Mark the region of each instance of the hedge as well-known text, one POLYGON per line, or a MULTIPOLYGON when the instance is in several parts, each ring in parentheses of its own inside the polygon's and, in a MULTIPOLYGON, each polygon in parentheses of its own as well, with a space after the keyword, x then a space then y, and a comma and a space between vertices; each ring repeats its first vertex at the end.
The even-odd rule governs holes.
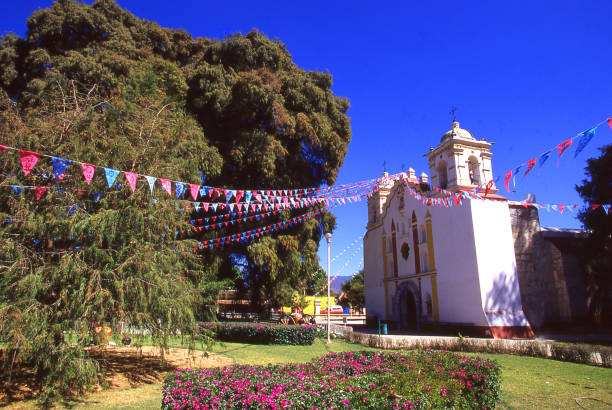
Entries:
POLYGON ((493 408, 500 399, 500 368, 495 361, 456 353, 432 351, 415 351, 403 353, 371 352, 356 352, 331 353, 318 360, 304 364, 256 366, 243 365, 212 369, 181 369, 167 376, 163 386, 162 409, 255 409, 264 408, 325 409, 332 408, 377 409, 412 408, 418 409, 443 408, 493 408))
POLYGON ((200 323, 200 329, 205 332, 212 332, 214 337, 218 340, 232 342, 237 342, 255 344, 303 345, 312 345, 316 336, 318 335, 318 331, 315 325, 291 325, 260 323, 238 323, 220 322, 214 323, 200 323))

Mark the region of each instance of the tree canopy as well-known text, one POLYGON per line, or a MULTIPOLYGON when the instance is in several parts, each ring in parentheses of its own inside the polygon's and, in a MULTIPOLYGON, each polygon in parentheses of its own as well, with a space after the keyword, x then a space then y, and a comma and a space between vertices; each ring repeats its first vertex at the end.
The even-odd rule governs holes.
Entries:
MULTIPOLYGON (((313 187, 334 182, 350 143, 349 102, 333 95, 331 74, 304 70, 296 66, 284 45, 256 31, 219 40, 193 37, 185 31, 161 27, 155 22, 139 19, 110 0, 99 0, 89 5, 70 0, 58 0, 49 8, 36 11, 27 21, 27 38, 9 34, 0 39, 0 144, 122 170, 171 179, 234 189, 279 189, 313 187)), ((330 213, 253 241, 200 251, 196 241, 261 227, 259 219, 210 232, 192 233, 189 220, 199 215, 151 194, 143 181, 133 194, 124 180, 109 189, 98 171, 90 186, 84 182, 77 168, 70 168, 63 179, 55 179, 50 164, 43 161, 25 178, 17 154, 7 150, 0 157, 2 192, 0 199, 1 234, 0 257, 0 342, 16 349, 22 362, 32 365, 45 381, 44 397, 70 392, 95 376, 95 362, 83 367, 84 350, 68 348, 63 333, 105 322, 131 324, 149 329, 162 342, 171 332, 193 333, 194 320, 211 315, 219 288, 229 285, 249 289, 278 305, 290 303, 293 292, 309 287, 320 275, 317 251, 321 230, 332 230, 336 223, 330 213), (50 187, 38 201, 28 189, 9 189, 6 185, 50 187), (182 233, 169 238, 160 236, 168 231, 182 233)), ((270 217, 270 223, 305 213, 304 209, 291 209, 270 217)))
POLYGON ((589 303, 592 313, 600 317, 605 324, 612 326, 612 212, 607 212, 602 208, 592 210, 593 203, 599 205, 612 203, 612 144, 600 148, 602 154, 596 158, 588 159, 585 173, 587 177, 576 189, 579 194, 589 206, 586 211, 580 213, 579 217, 587 233, 585 248, 585 262, 587 281, 587 291, 589 295, 589 303))

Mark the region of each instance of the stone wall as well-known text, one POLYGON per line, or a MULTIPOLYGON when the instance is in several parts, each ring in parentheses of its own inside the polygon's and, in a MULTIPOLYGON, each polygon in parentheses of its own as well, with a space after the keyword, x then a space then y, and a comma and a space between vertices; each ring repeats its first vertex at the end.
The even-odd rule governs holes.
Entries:
POLYGON ((538 329, 545 327, 564 327, 586 321, 588 317, 585 287, 578 257, 583 240, 577 235, 563 230, 548 230, 540 227, 538 210, 535 206, 510 205, 510 212, 519 283, 524 312, 533 328, 538 329))

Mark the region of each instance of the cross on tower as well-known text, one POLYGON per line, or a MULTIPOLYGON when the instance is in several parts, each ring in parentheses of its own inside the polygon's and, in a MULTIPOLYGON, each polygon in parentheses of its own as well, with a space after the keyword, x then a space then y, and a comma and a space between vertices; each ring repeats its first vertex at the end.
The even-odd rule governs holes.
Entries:
POLYGON ((456 122, 456 114, 455 116, 456 111, 456 107, 452 105, 451 110, 449 113, 450 114, 453 116, 453 122, 456 122))

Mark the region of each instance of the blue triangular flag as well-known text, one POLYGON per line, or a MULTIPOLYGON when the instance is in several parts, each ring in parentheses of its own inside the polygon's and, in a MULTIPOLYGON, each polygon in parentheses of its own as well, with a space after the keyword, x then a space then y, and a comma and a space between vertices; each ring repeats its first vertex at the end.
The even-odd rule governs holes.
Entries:
POLYGON ((15 194, 19 195, 21 192, 22 188, 18 186, 14 185, 11 187, 13 187, 15 194))
POLYGON ((607 214, 608 214, 610 209, 611 205, 607 204, 602 204, 602 206, 604 209, 606 213, 607 214))
POLYGON ((245 202, 249 203, 252 196, 252 192, 250 191, 246 191, 245 196, 245 202))
POLYGON ((575 159, 579 154, 585 147, 595 135, 595 131, 597 127, 594 127, 590 129, 579 134, 578 139, 579 137, 576 147, 574 155, 575 159))
POLYGON ((146 179, 150 188, 151 196, 153 193, 153 191, 155 183, 157 179, 156 177, 149 176, 145 176, 146 179))
POLYGON ((201 187, 199 191, 200 195, 201 196, 203 197, 208 196, 209 190, 209 189, 205 187, 201 187))
POLYGON ((53 172, 56 179, 57 179, 64 173, 67 168, 72 162, 71 160, 54 157, 52 157, 53 172))
POLYGON ((551 150, 548 151, 540 155, 539 159, 540 160, 538 161, 541 168, 543 165, 550 156, 551 152, 551 150))
MULTIPOLYGON (((97 203, 101 197, 102 193, 101 191, 96 194, 94 198, 94 202, 97 203)), ((92 193, 95 194, 95 193, 96 192, 92 193)))
POLYGON ((176 182, 175 184, 176 194, 176 198, 180 198, 183 194, 185 191, 185 184, 181 182, 176 182))
POLYGON ((111 188, 115 180, 121 171, 114 169, 108 168, 104 168, 105 172, 106 180, 107 178, 108 187, 111 188))

